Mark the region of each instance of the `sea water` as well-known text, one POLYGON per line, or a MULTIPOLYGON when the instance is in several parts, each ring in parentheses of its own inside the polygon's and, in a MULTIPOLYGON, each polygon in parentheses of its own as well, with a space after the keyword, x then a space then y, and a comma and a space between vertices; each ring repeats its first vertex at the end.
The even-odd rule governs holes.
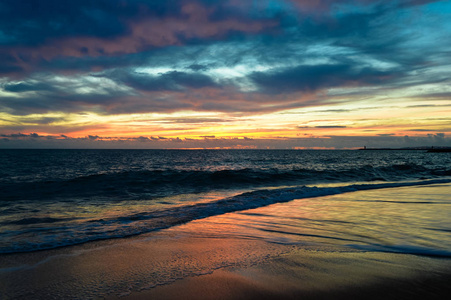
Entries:
POLYGON ((445 195, 438 198, 415 194, 415 187, 441 187, 449 190, 451 179, 451 155, 447 153, 428 153, 424 151, 384 151, 230 150, 0 150, 0 253, 28 252, 84 243, 97 240, 131 236, 169 228, 195 220, 236 212, 234 223, 245 222, 246 226, 263 222, 255 236, 265 232, 265 238, 296 243, 296 237, 325 237, 327 242, 336 241, 353 248, 391 251, 422 252, 427 254, 449 256, 450 238, 440 245, 439 237, 431 238, 431 231, 441 236, 450 233, 449 215, 451 200, 445 195), (365 190, 375 192, 381 189, 402 187, 412 195, 403 197, 405 204, 392 199, 381 199, 377 204, 365 203, 365 199, 349 200, 345 193, 365 190), (247 210, 285 202, 283 217, 254 215, 247 210), (330 216, 318 216, 310 221, 307 216, 289 215, 296 210, 289 205, 299 205, 301 200, 311 216, 329 207, 330 216), (412 222, 423 231, 404 236, 405 244, 394 243, 393 238, 407 231, 412 222), (336 195, 328 202, 311 202, 316 196, 336 195), (396 228, 386 226, 389 218, 398 218, 396 228), (351 212, 358 208, 360 219, 353 219, 351 212), (389 227, 394 232, 381 234, 389 227), (410 221, 399 222, 404 217, 410 221), (390 214, 382 215, 389 210, 390 214))

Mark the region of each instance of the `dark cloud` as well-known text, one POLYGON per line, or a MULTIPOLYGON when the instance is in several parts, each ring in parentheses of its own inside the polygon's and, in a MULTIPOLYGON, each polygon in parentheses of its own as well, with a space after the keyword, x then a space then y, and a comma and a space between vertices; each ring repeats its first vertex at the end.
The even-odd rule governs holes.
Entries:
MULTIPOLYGON (((313 12, 325 14, 334 10, 341 5, 346 5, 350 3, 350 0, 317 0, 313 1, 309 0, 284 0, 284 1, 295 4, 301 11, 313 12)), ((351 3, 355 6, 360 6, 361 8, 368 7, 372 7, 375 5, 389 5, 397 7, 405 7, 421 5, 429 3, 438 2, 442 0, 382 0, 377 1, 371 0, 355 0, 351 3)))
POLYGON ((55 89, 50 85, 42 82, 26 83, 28 82, 22 82, 20 83, 13 83, 7 84, 2 88, 6 91, 9 92, 13 92, 17 93, 33 91, 50 91, 55 89))
POLYGON ((410 105, 405 107, 408 108, 422 108, 439 107, 451 107, 451 104, 435 105, 437 104, 423 104, 419 105, 410 105))
POLYGON ((41 44, 52 38, 83 36, 90 36, 104 38, 110 38, 127 33, 126 20, 140 17, 144 15, 150 16, 167 14, 176 7, 171 5, 176 1, 126 1, 104 0, 94 1, 88 0, 68 1, 46 0, 39 1, 29 0, 16 1, 12 0, 3 0, 0 12, 0 27, 9 33, 9 39, 0 43, 4 45, 18 45, 33 46, 41 44))
MULTIPOLYGON (((209 18, 213 21, 229 20, 231 15, 240 20, 250 19, 247 13, 224 1, 199 0, 195 1, 177 0, 134 0, 130 1, 112 0, 85 0, 71 1, 43 0, 39 1, 31 0, 16 1, 12 0, 5 0, 1 2, 0 17, 0 27, 9 33, 9 38, 0 41, 4 45, 38 45, 44 43, 50 39, 69 37, 84 37, 111 38, 128 34, 130 22, 152 19, 181 19, 186 20, 192 17, 202 18, 204 11, 209 11, 209 18)), ((261 15, 253 15, 253 18, 261 18, 261 15)), ((83 46, 79 50, 83 52, 83 46)))
POLYGON ((193 104, 182 101, 169 95, 152 94, 147 96, 146 95, 142 95, 138 97, 124 98, 119 98, 114 101, 110 101, 109 105, 104 105, 103 112, 107 114, 121 114, 134 113, 157 112, 173 112, 181 110, 193 110, 196 108, 193 104))
POLYGON ((142 142, 148 142, 151 140, 147 137, 141 136, 136 139, 136 140, 142 142))
POLYGON ((0 135, 1 137, 12 138, 29 138, 27 137, 36 138, 42 138, 43 136, 38 135, 40 134, 34 133, 25 134, 19 133, 14 133, 12 134, 2 134, 0 135))
POLYGON ((19 138, 26 137, 30 136, 28 134, 16 133, 14 134, 1 134, 0 136, 4 137, 15 138, 19 138))
POLYGON ((124 83, 139 90, 154 91, 160 91, 164 90, 171 91, 179 91, 188 88, 195 88, 193 89, 208 87, 215 87, 218 85, 209 76, 197 73, 190 73, 174 71, 165 73, 153 76, 153 75, 138 73, 127 73, 119 77, 124 83))
POLYGON ((190 69, 194 71, 205 71, 209 69, 209 67, 205 65, 197 64, 193 64, 189 66, 189 70, 190 69))
MULTIPOLYGON (((307 38, 315 41, 335 39, 337 43, 341 42, 354 47, 367 47, 366 51, 372 49, 375 54, 394 47, 399 41, 398 31, 388 24, 381 23, 379 19, 395 9, 398 1, 377 1, 376 7, 373 1, 353 1, 354 5, 359 3, 372 8, 361 12, 354 11, 337 15, 324 13, 324 8, 331 8, 350 1, 292 1, 301 7, 311 7, 300 12, 282 10, 266 1, 259 5, 251 1, 245 1, 241 4, 229 1, 194 1, 176 0, 166 1, 148 0, 124 1, 110 0, 92 1, 88 0, 64 2, 53 0, 35 1, 31 0, 17 1, 7 0, 2 2, 3 8, 0 12, 0 30, 8 36, 0 41, 11 50, 3 55, 20 54, 20 60, 25 63, 33 61, 33 69, 37 65, 52 67, 87 70, 91 67, 99 66, 108 67, 116 61, 121 62, 124 54, 139 54, 156 48, 177 45, 215 43, 219 40, 248 39, 235 33, 251 30, 252 34, 261 32, 266 47, 274 42, 282 52, 281 43, 286 44, 307 38), (271 26, 262 26, 255 22, 261 22, 271 20, 271 26), (321 18, 316 17, 318 13, 322 14, 321 18), (20 48, 16 46, 27 46, 28 48, 20 48), (37 49, 45 44, 45 48, 37 49), (186 23, 189 28, 183 28, 186 23)), ((22 68, 16 64, 9 66, 5 71, 18 71, 22 68)), ((400 1, 405 5, 424 3, 428 1, 400 1)), ((193 63, 193 68, 205 70, 205 64, 193 63)))
MULTIPOLYGON (((23 71, 22 65, 21 67, 18 62, 17 58, 10 54, 2 51, 1 48, 1 42, 0 45, 0 75, 4 73, 5 74, 19 72, 23 71)), ((0 34, 0 38, 1 40, 1 36, 0 34)))
MULTIPOLYGON (((277 24, 255 15, 251 16, 218 1, 197 1, 175 0, 166 1, 150 0, 135 0, 131 1, 109 0, 91 1, 87 0, 63 2, 54 0, 36 1, 32 0, 16 1, 6 0, 1 2, 0 17, 0 56, 12 58, 9 64, 4 63, 0 71, 5 74, 35 71, 46 65, 61 68, 70 67, 83 70, 103 63, 102 59, 93 61, 85 58, 100 57, 117 57, 128 54, 134 54, 153 49, 183 44, 196 44, 250 34, 255 34, 277 24), (70 62, 67 58, 75 58, 70 62)), ((201 64, 192 64, 194 68, 201 64)))
POLYGON ((100 93, 84 94, 77 94, 68 92, 47 93, 32 95, 25 97, 18 98, 14 97, 0 97, 0 110, 7 112, 13 115, 24 115, 44 113, 55 112, 70 112, 93 111, 102 114, 107 113, 110 106, 120 105, 122 97, 112 95, 114 94, 107 95, 100 93))
MULTIPOLYGON (((433 100, 447 100, 451 99, 451 92, 441 92, 437 93, 421 93, 417 95, 412 96, 416 98, 417 98, 433 100)), ((451 106, 447 104, 446 104, 442 106, 451 106)), ((437 106, 436 104, 435 106, 437 106)))
POLYGON ((309 92, 316 91, 323 88, 327 88, 339 86, 358 85, 370 85, 383 83, 385 81, 400 76, 397 71, 388 72, 369 67, 359 68, 357 64, 355 66, 347 64, 325 64, 321 65, 302 65, 289 68, 278 69, 268 72, 255 72, 250 75, 250 79, 263 91, 277 94, 280 93, 287 93, 301 91, 309 92))

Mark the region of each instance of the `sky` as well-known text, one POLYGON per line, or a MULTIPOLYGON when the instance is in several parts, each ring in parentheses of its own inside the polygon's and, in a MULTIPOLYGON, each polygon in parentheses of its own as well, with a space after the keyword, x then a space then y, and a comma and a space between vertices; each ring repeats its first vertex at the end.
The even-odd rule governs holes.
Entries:
POLYGON ((374 1, 366 0, 165 0, 79 0, 75 1, 45 0, 1 0, 0 5, 0 148, 120 148, 169 149, 211 148, 266 149, 351 149, 363 147, 451 146, 451 1, 415 0, 374 1))

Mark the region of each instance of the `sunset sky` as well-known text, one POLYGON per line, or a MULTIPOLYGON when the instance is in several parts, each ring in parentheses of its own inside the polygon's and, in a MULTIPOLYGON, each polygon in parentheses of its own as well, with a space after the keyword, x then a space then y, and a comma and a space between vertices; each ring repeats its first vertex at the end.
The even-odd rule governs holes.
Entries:
POLYGON ((370 147, 451 146, 451 1, 415 0, 382 1, 362 0, 196 0, 84 0, 72 1, 50 0, 1 0, 0 5, 0 148, 248 148, 333 149, 370 147))

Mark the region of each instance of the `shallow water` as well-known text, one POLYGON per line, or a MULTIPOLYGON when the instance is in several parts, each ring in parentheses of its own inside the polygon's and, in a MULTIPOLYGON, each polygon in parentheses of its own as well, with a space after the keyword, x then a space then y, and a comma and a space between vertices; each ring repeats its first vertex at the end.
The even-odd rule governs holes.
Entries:
POLYGON ((218 237, 235 237, 251 239, 259 239, 272 243, 299 245, 323 245, 339 246, 368 251, 379 251, 451 258, 451 183, 411 186, 351 192, 317 198, 307 198, 229 214, 225 214, 199 221, 202 226, 194 233, 199 236, 218 237))
MULTIPOLYGON (((427 185, 451 182, 451 155, 447 153, 428 153, 421 151, 319 151, 271 150, 266 151, 216 150, 185 151, 181 150, 0 150, 0 253, 26 252, 82 243, 95 240, 122 237, 145 233, 215 215, 255 208, 296 199, 339 194, 357 190, 377 189, 389 187, 427 185)), ((355 227, 364 226, 356 222, 355 227)))
POLYGON ((384 188, 342 193, 320 197, 306 198, 208 217, 127 239, 105 240, 74 246, 42 251, 0 255, 0 290, 4 299, 56 299, 67 298, 92 299, 114 296, 122 296, 170 284, 183 279, 212 273, 216 270, 232 268, 242 270, 261 268, 270 281, 276 267, 278 276, 294 285, 310 284, 320 288, 331 284, 341 286, 350 280, 356 284, 361 279, 366 284, 372 284, 375 279, 384 281, 399 280, 417 280, 415 276, 451 275, 450 199, 451 183, 437 184, 384 188))

